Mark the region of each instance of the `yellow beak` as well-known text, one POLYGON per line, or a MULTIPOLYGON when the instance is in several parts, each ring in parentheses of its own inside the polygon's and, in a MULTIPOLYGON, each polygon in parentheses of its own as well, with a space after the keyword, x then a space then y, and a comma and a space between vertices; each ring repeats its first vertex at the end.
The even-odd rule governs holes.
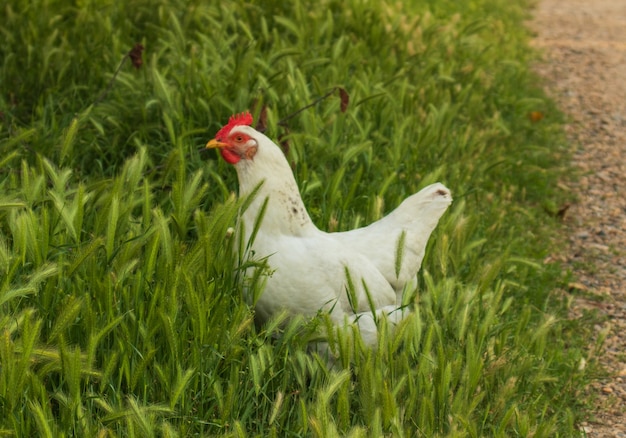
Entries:
POLYGON ((206 145, 206 149, 220 148, 228 146, 228 144, 221 142, 216 139, 211 139, 206 145))

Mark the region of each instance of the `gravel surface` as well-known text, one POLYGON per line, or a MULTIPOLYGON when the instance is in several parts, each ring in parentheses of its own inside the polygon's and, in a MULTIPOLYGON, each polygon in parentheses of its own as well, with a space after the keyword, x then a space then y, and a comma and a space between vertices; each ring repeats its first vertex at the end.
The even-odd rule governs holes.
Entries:
POLYGON ((553 256, 573 272, 574 280, 570 287, 576 297, 572 306, 572 318, 579 318, 590 310, 598 311, 602 322, 593 327, 595 339, 591 340, 589 352, 594 352, 596 339, 607 336, 597 358, 608 374, 591 385, 589 392, 595 400, 593 411, 581 428, 585 435, 593 438, 626 437, 626 128, 626 0, 538 0, 531 28, 536 31, 535 45, 545 50, 545 61, 536 68, 546 80, 551 94, 571 119, 567 129, 568 137, 576 149, 574 164, 580 170, 581 179, 568 187, 578 195, 578 201, 569 208, 565 217, 569 238, 568 246, 553 256))

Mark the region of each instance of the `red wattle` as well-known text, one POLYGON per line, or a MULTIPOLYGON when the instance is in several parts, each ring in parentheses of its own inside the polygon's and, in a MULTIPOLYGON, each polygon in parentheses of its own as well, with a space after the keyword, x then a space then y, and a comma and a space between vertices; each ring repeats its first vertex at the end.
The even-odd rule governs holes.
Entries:
POLYGON ((241 158, 239 155, 230 150, 226 148, 222 148, 220 151, 222 156, 226 162, 233 165, 239 162, 241 158))

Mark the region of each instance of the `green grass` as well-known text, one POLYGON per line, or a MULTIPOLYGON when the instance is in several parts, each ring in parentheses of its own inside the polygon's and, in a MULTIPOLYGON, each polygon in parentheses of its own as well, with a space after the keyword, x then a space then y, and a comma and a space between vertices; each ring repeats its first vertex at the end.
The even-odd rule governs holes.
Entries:
POLYGON ((561 118, 527 67, 534 59, 523 24, 529 5, 524 1, 497 0, 402 2, 334 1, 259 2, 141 1, 124 3, 103 1, 7 0, 0 9, 0 345, 0 436, 451 436, 573 436, 584 413, 580 393, 589 375, 577 367, 584 355, 578 327, 567 320, 564 306, 553 292, 565 280, 557 265, 542 264, 559 221, 551 214, 566 198, 555 183, 568 172, 568 151, 561 132, 561 118), (229 231, 244 200, 235 200, 236 172, 212 153, 205 156, 198 151, 231 114, 261 105, 268 106, 268 136, 288 140, 290 157, 308 209, 319 228, 344 230, 373 221, 424 185, 440 180, 452 189, 455 201, 430 240, 413 313, 393 334, 383 333, 378 351, 370 351, 344 332, 331 333, 330 348, 340 356, 332 368, 306 345, 328 321, 322 316, 311 321, 277 319, 257 328, 243 293, 245 283, 261 294, 263 278, 243 278, 247 260, 237 260, 236 240, 229 231), (339 97, 330 98, 289 120, 287 129, 277 123, 337 85, 348 91, 351 105, 341 114, 339 97), (136 70, 129 61, 113 76, 123 57, 137 42, 145 45, 144 64, 136 70), (546 116, 535 123, 527 115, 536 110, 546 116))

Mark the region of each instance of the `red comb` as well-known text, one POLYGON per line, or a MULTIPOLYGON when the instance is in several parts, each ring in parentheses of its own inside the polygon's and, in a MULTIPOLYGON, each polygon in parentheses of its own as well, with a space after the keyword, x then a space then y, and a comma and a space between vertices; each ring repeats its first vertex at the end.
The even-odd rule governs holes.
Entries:
POLYGON ((247 111, 240 114, 233 115, 229 118, 229 122, 220 129, 216 135, 215 138, 219 140, 223 139, 228 136, 231 130, 236 126, 241 125, 245 125, 250 126, 253 122, 253 118, 251 114, 247 111))

